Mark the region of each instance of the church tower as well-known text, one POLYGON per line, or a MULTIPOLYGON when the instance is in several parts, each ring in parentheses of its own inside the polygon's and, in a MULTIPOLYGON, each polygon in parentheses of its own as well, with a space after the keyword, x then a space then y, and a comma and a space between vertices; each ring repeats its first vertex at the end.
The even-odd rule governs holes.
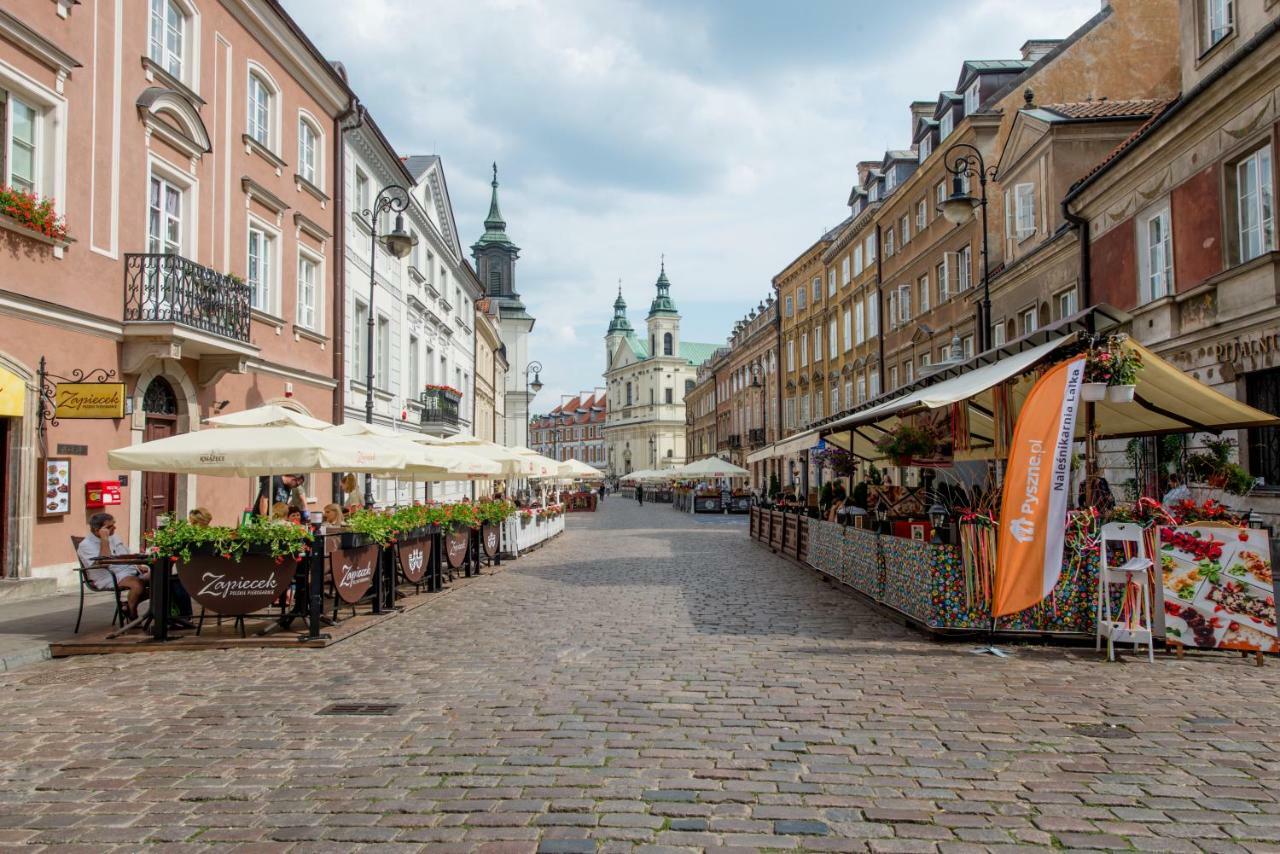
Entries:
POLYGON ((681 354, 679 337, 680 316, 670 295, 670 283, 665 272, 665 258, 663 258, 658 279, 655 284, 657 292, 652 302, 646 319, 649 338, 648 345, 650 358, 677 357, 681 354))
POLYGON ((606 345, 606 355, 605 372, 609 370, 614 354, 619 344, 634 331, 627 317, 627 308, 619 283, 618 295, 613 305, 614 313, 609 325, 605 339, 606 345))

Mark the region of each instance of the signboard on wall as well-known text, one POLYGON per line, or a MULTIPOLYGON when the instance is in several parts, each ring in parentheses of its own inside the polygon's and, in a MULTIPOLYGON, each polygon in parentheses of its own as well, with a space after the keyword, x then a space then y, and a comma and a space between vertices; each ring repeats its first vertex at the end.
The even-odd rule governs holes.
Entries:
POLYGON ((55 417, 59 419, 96 419, 123 418, 125 413, 126 392, 124 383, 59 383, 56 388, 55 399, 55 417))
POLYGON ((24 413, 25 394, 26 386, 23 380, 0 365, 0 416, 7 417, 22 417, 24 413))

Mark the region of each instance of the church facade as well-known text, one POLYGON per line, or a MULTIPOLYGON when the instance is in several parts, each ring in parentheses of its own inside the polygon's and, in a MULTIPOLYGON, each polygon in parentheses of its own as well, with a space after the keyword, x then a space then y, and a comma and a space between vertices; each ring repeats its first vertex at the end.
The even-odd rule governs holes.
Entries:
POLYGON ((680 317, 672 297, 664 263, 655 285, 656 292, 649 309, 643 334, 638 334, 630 324, 620 287, 606 336, 606 368, 604 374, 608 402, 604 433, 607 473, 619 478, 633 471, 670 468, 684 464, 686 444, 685 393, 695 384, 697 368, 716 351, 716 345, 681 340, 680 317))

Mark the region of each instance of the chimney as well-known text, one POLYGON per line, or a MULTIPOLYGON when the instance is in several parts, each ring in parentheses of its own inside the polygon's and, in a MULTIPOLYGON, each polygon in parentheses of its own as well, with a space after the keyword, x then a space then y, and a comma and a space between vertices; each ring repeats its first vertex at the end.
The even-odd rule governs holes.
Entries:
POLYGON ((856 167, 859 181, 859 187, 866 188, 868 181, 868 175, 871 170, 880 168, 883 161, 863 161, 858 163, 856 167))
POLYGON ((914 101, 910 103, 911 121, 911 127, 909 131, 910 138, 914 138, 917 124, 921 118, 931 118, 936 108, 936 101, 914 101))
POLYGON ((1025 42, 1021 49, 1022 59, 1028 61, 1037 61, 1052 52, 1061 42, 1061 40, 1053 39, 1033 39, 1025 42))

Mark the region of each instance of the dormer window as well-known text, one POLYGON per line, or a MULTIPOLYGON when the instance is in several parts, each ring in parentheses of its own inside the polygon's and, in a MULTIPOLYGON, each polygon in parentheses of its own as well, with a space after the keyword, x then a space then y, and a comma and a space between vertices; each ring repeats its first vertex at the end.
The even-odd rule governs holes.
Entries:
POLYGON ((923 161, 929 157, 932 151, 932 146, 931 133, 927 133, 920 142, 919 145, 919 152, 920 160, 923 161))
POLYGON ((980 88, 980 79, 975 79, 965 92, 964 97, 964 109, 965 115, 969 115, 978 111, 980 104, 979 96, 980 88))
POLYGON ((939 123, 940 135, 940 139, 944 139, 949 136, 953 129, 953 124, 952 109, 949 103, 948 107, 940 119, 939 123))
POLYGON ((896 168, 891 168, 885 171, 885 178, 886 192, 892 191, 896 186, 896 168))

